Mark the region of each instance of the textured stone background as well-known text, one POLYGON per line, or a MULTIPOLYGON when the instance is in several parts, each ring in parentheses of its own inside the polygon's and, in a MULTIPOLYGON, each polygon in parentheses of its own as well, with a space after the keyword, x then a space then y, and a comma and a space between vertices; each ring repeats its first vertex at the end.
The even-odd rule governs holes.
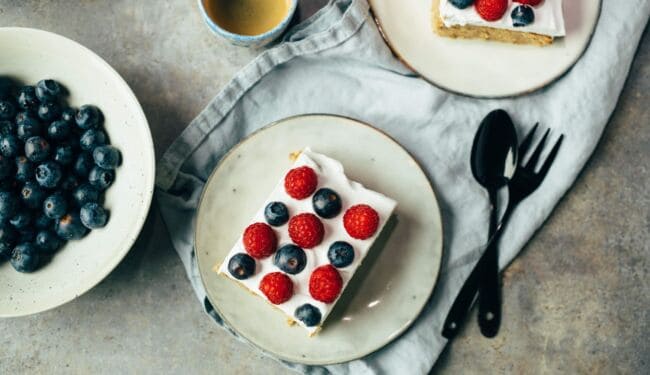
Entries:
MULTIPOLYGON (((474 323, 469 325, 443 355, 432 372, 456 374, 511 373, 648 373, 650 366, 650 281, 649 274, 650 232, 650 168, 650 36, 646 31, 620 102, 595 153, 569 195, 560 203, 553 216, 509 269, 505 278, 505 303, 502 333, 494 340, 483 339, 474 323)), ((155 207, 136 245, 115 271, 101 284, 73 302, 55 310, 26 318, 0 320, 0 374, 23 373, 253 373, 268 374, 288 372, 278 364, 240 343, 211 323, 202 313, 169 240, 155 207)), ((234 47, 213 36, 202 24, 195 0, 144 0, 84 1, 0 0, 0 26, 28 26, 56 32, 86 45, 108 61, 130 84, 143 106, 151 126, 158 156, 231 77, 256 55, 255 51, 234 47)), ((306 14, 324 0, 304 0, 302 13, 306 14)))

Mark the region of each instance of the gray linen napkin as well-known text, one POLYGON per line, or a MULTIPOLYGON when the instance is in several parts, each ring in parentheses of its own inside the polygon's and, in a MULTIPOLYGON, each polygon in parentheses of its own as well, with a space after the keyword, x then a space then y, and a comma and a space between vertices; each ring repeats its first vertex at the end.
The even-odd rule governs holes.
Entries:
POLYGON ((618 98, 639 40, 650 13, 650 0, 603 0, 602 14, 591 44, 583 57, 567 75, 548 88, 520 98, 497 100, 479 100, 453 95, 436 88, 419 78, 395 59, 384 43, 371 17, 366 0, 336 0, 305 22, 292 29, 281 44, 264 52, 235 76, 169 148, 159 163, 157 179, 157 200, 176 249, 199 299, 218 324, 224 325, 208 303, 199 275, 193 250, 194 215, 204 183, 221 157, 242 138, 266 124, 292 115, 310 113, 328 113, 344 115, 365 121, 389 133, 422 163, 436 190, 442 210, 445 243, 441 277, 429 304, 410 330, 381 350, 362 359, 338 365, 315 367, 284 363, 295 370, 313 373, 428 373, 447 342, 440 334, 442 323, 458 290, 478 259, 481 246, 486 240, 488 205, 484 191, 473 181, 468 162, 471 143, 480 119, 492 109, 500 107, 511 113, 521 135, 536 122, 553 129, 552 138, 563 132, 567 137, 554 165, 542 186, 515 211, 501 242, 501 268, 509 263, 549 215, 558 201, 569 188, 594 149, 618 98))

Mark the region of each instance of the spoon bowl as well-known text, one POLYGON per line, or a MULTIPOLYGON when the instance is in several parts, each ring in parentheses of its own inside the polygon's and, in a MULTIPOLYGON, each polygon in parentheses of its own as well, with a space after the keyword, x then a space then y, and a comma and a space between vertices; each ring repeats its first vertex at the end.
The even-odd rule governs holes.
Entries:
POLYGON ((513 175, 517 164, 517 138, 514 125, 509 115, 504 110, 498 109, 489 113, 481 123, 473 142, 470 161, 472 173, 477 181, 491 193, 506 185, 513 175))

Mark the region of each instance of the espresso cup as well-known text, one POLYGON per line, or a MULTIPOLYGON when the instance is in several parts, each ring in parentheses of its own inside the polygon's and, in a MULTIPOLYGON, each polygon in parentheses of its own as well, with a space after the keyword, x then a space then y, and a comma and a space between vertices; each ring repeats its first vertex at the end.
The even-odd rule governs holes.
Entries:
POLYGON ((255 35, 247 35, 234 32, 223 26, 215 17, 211 17, 208 7, 210 2, 217 1, 238 1, 236 0, 198 0, 199 9, 204 20, 210 30, 215 34, 227 40, 235 45, 246 47, 261 47, 266 45, 277 39, 285 31, 294 15, 298 4, 298 0, 287 0, 288 4, 287 11, 281 21, 271 29, 262 33, 255 35))

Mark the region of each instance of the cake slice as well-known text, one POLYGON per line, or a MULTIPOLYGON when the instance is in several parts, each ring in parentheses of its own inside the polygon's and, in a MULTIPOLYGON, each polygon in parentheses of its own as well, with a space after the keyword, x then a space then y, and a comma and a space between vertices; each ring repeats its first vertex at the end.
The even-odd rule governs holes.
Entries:
POLYGON ((441 36, 456 38, 481 39, 522 44, 549 45, 553 43, 554 39, 565 36, 565 31, 562 7, 562 0, 433 0, 432 14, 434 31, 441 36))
POLYGON ((318 332, 394 211, 396 202, 382 194, 370 190, 358 183, 348 179, 340 162, 306 148, 298 156, 293 166, 281 179, 262 206, 254 216, 221 264, 217 267, 217 272, 239 283, 248 290, 266 300, 285 314, 291 322, 296 322, 307 330, 310 336, 318 332))

